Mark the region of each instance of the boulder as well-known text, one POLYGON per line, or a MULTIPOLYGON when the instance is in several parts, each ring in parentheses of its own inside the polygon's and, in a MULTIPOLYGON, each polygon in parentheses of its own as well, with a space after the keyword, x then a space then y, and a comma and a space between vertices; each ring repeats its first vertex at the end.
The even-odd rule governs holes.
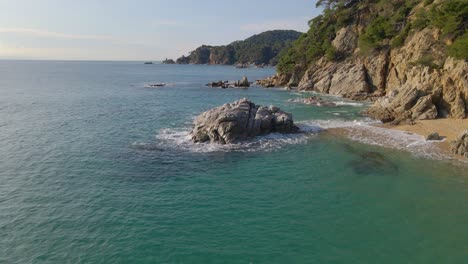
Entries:
POLYGON ((239 87, 250 87, 250 84, 247 77, 245 76, 241 79, 243 80, 237 81, 236 86, 239 87))
POLYGON ((217 88, 228 88, 228 81, 224 81, 220 80, 220 81, 208 83, 207 86, 217 88))
POLYGON ((456 140, 451 143, 451 151, 455 154, 463 156, 467 158, 468 158, 468 130, 465 130, 463 134, 459 136, 456 140))
POLYGON ((430 134, 426 137, 427 142, 428 141, 439 141, 443 139, 439 134, 440 133, 435 132, 430 134))
POLYGON ((194 127, 191 133, 192 140, 197 143, 200 142, 209 142, 224 144, 234 143, 258 136, 275 132, 282 133, 295 133, 299 130, 293 121, 292 115, 283 111, 277 107, 271 106, 270 107, 260 106, 244 98, 235 102, 215 108, 203 113, 196 118, 194 122, 194 127))

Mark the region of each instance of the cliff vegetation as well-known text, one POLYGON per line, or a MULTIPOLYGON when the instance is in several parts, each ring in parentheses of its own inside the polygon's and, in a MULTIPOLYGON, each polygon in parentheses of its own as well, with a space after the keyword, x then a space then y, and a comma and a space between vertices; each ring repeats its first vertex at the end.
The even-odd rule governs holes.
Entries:
POLYGON ((281 55, 292 46, 293 42, 302 34, 300 32, 289 30, 274 30, 255 35, 243 41, 237 41, 225 46, 210 46, 204 45, 189 53, 189 56, 181 56, 176 62, 180 64, 213 64, 232 65, 236 64, 275 65, 277 64, 281 55))

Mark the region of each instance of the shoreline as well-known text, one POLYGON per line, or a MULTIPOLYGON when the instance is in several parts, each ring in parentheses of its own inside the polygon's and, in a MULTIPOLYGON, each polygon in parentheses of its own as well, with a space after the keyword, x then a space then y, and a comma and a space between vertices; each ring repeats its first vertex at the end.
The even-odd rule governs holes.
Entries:
POLYGON ((468 164, 468 159, 462 156, 456 155, 450 151, 450 142, 454 140, 464 132, 468 127, 468 119, 438 119, 434 120, 417 121, 415 125, 394 125, 370 123, 370 124, 343 126, 325 128, 324 132, 337 136, 346 138, 366 144, 381 146, 408 152, 431 159, 462 162, 460 163, 468 164), (427 141, 426 137, 430 134, 435 132, 439 133, 444 139, 440 141, 427 141))
POLYGON ((438 149, 442 152, 446 154, 454 159, 459 160, 463 162, 468 162, 468 158, 452 153, 450 143, 458 138, 464 131, 468 129, 468 119, 462 119, 442 118, 444 119, 424 120, 418 120, 415 124, 411 125, 391 125, 387 124, 377 125, 375 126, 393 130, 402 131, 404 132, 421 136, 425 139, 432 133, 436 132, 444 139, 440 141, 432 141, 438 149))

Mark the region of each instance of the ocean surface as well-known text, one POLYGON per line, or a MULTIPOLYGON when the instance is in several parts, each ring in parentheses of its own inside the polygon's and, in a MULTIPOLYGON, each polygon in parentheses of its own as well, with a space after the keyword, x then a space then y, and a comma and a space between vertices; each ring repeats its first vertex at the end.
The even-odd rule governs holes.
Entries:
POLYGON ((217 80, 236 80, 245 75, 253 80, 273 74, 275 69, 237 69, 225 66, 163 65, 146 65, 135 62, 0 61, 0 263, 468 263, 468 166, 449 160, 433 151, 434 146, 419 136, 370 127, 372 122, 359 114, 367 105, 332 97, 325 98, 339 103, 337 107, 320 107, 303 105, 293 100, 311 95, 276 89, 220 89, 205 87, 206 83, 217 80), (296 135, 270 135, 236 145, 224 146, 191 143, 188 136, 193 118, 201 112, 244 97, 265 105, 273 104, 291 112, 304 133, 296 135), (166 82, 168 87, 149 89, 148 84, 166 82), (322 129, 340 127, 342 132, 330 133, 322 129))

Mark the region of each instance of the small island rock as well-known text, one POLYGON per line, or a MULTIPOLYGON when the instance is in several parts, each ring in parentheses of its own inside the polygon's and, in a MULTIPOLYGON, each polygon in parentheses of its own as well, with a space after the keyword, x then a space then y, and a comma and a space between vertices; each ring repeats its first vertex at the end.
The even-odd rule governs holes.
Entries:
POLYGON ((175 64, 175 61, 172 59, 167 59, 167 58, 161 63, 166 64, 175 64))
POLYGON ((215 108, 203 113, 197 117, 194 123, 194 128, 191 133, 192 139, 196 143, 209 141, 214 143, 225 144, 234 143, 261 135, 277 132, 280 133, 295 133, 299 130, 293 121, 292 115, 281 110, 277 107, 271 106, 270 107, 260 106, 244 98, 235 102, 215 108))

